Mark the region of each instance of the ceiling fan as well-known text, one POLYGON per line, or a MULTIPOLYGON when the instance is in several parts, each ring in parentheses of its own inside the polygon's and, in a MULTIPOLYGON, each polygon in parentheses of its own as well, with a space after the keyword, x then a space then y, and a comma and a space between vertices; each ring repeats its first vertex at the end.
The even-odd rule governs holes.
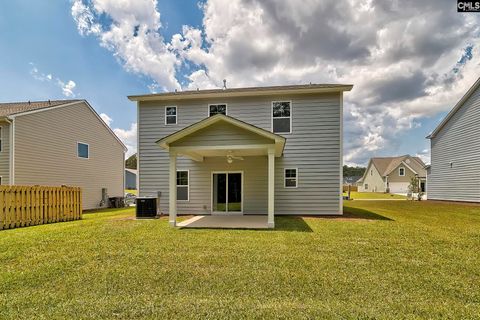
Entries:
POLYGON ((227 157, 227 161, 230 165, 233 161, 234 160, 244 160, 244 158, 240 156, 235 156, 231 150, 230 150, 227 152, 226 159, 227 157))

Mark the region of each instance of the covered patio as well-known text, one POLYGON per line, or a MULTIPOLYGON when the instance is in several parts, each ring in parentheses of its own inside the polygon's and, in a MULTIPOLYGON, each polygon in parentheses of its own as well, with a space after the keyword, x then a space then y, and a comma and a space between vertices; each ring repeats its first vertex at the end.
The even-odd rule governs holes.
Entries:
POLYGON ((245 215, 223 216, 215 215, 205 216, 196 216, 181 222, 177 223, 177 226, 183 228, 203 228, 226 229, 266 229, 270 228, 268 221, 268 217, 265 215, 245 215))
MULTIPOLYGON (((286 138, 231 117, 221 114, 217 114, 178 131, 157 141, 157 144, 169 152, 169 222, 171 226, 188 227, 255 228, 274 228, 275 158, 282 156, 286 138), (236 206, 236 212, 228 213, 229 209, 221 215, 215 215, 219 212, 214 212, 213 191, 210 190, 212 197, 211 216, 202 215, 183 222, 177 225, 177 159, 180 155, 196 162, 203 162, 206 157, 225 157, 226 162, 230 164, 234 161, 241 160, 245 157, 254 157, 263 156, 267 157, 268 185, 268 200, 268 209, 265 215, 244 215, 243 204, 243 190, 241 192, 240 208, 238 203, 232 204, 236 206)), ((235 178, 241 180, 241 188, 243 189, 243 175, 235 178)), ((229 202, 223 206, 229 207, 229 202)), ((212 171, 212 178, 216 172, 212 171)))

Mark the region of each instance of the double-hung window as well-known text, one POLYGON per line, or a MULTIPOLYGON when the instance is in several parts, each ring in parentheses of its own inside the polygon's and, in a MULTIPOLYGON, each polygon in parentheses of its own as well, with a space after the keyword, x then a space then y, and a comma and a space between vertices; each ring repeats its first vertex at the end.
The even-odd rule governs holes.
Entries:
POLYGON ((294 168, 286 168, 284 172, 284 184, 285 188, 296 188, 298 185, 298 169, 294 168))
POLYGON ((292 119, 291 114, 292 110, 291 101, 273 101, 272 104, 272 131, 275 133, 292 133, 292 119))
POLYGON ((210 104, 209 107, 209 117, 219 114, 227 115, 227 105, 225 104, 210 104))
POLYGON ((175 106, 166 106, 165 109, 165 124, 168 125, 173 125, 177 124, 177 107, 175 106))
POLYGON ((190 200, 189 199, 189 171, 187 170, 181 170, 177 171, 177 179, 176 183, 177 193, 177 200, 186 201, 190 200))
POLYGON ((405 168, 404 167, 400 167, 399 170, 399 176, 405 176, 405 168))

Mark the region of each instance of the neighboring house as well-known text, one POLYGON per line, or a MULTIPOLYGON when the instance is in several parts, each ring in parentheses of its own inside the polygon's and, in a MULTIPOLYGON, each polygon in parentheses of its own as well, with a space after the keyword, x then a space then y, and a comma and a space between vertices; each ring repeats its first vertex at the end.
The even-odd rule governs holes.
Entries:
POLYGON ((137 170, 125 168, 125 189, 137 189, 137 170))
POLYGON ((431 143, 431 165, 429 169, 427 192, 427 199, 475 202, 480 202, 480 83, 480 77, 460 100, 432 133, 428 137, 431 143))
POLYGON ((426 172, 425 165, 421 159, 417 157, 413 157, 409 155, 403 155, 405 156, 393 157, 381 157, 371 158, 363 176, 358 182, 359 188, 359 192, 385 192, 403 194, 407 194, 412 177, 418 177, 422 191, 425 192, 426 188, 426 172))
POLYGON ((343 184, 346 185, 356 186, 358 185, 357 182, 363 177, 361 176, 352 176, 348 177, 344 177, 343 180, 343 184))
POLYGON ((102 188, 106 188, 109 196, 123 196, 124 172, 124 154, 126 150, 122 143, 88 103, 84 100, 59 100, 51 101, 8 103, 0 103, 0 184, 58 186, 62 185, 77 186, 82 187, 83 197, 83 209, 90 209, 99 207, 102 199, 102 188))
POLYGON ((175 226, 176 214, 221 214, 225 215, 252 214, 268 215, 268 226, 274 227, 274 214, 289 215, 342 215, 342 127, 343 91, 351 91, 352 85, 314 85, 303 85, 202 90, 131 96, 130 100, 138 102, 138 148, 139 196, 155 196, 161 191, 160 210, 170 214, 170 223, 175 226))

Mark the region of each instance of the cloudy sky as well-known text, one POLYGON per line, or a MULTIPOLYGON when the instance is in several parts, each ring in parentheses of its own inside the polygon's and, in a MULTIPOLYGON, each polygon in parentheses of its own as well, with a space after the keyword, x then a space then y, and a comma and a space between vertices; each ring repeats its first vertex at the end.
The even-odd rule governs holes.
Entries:
POLYGON ((456 0, 400 0, 396 1, 376 0, 228 0, 183 1, 173 0, 57 0, 42 1, 0 1, 0 101, 11 101, 62 98, 85 98, 91 103, 127 145, 132 153, 136 151, 136 106, 126 99, 126 95, 178 89, 220 87, 224 78, 228 79, 228 87, 263 85, 314 83, 350 83, 355 88, 345 95, 345 163, 363 165, 372 156, 396 155, 409 153, 429 160, 429 143, 424 138, 479 76, 480 56, 480 13, 456 13, 456 0))

